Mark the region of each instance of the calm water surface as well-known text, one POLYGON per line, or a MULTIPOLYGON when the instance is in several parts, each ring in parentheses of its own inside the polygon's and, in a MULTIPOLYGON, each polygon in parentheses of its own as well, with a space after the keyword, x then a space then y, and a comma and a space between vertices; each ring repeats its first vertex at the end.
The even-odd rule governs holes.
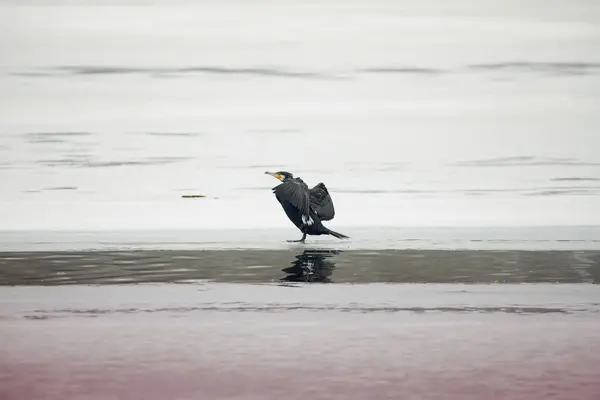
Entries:
POLYGON ((599 279, 600 223, 600 112, 600 4, 595 1, 422 1, 276 2, 140 1, 126 5, 92 1, 0 1, 0 88, 0 398, 5 399, 306 399, 600 399, 599 279), (298 236, 269 190, 276 182, 262 174, 266 170, 289 170, 312 184, 325 181, 334 198, 337 218, 327 226, 353 237, 348 243, 319 238, 302 247, 283 242, 298 236), (204 194, 200 199, 181 199, 186 194, 204 194))
POLYGON ((164 250, 13 251, 0 253, 0 334, 2 341, 0 372, 1 393, 5 399, 80 399, 95 398, 146 399, 179 398, 252 399, 303 398, 310 397, 335 399, 396 398, 400 392, 413 399, 456 398, 527 399, 551 397, 562 399, 596 399, 599 393, 600 343, 598 337, 600 309, 600 250, 458 250, 364 249, 342 250, 305 245, 302 249, 164 250))
POLYGON ((328 285, 309 283, 255 285, 211 282, 182 285, 171 284, 21 287, 0 287, 0 333, 2 340, 0 371, 0 390, 4 399, 80 399, 97 398, 142 399, 182 398, 247 399, 290 397, 296 399, 310 397, 334 399, 392 398, 433 399, 441 397, 455 399, 534 399, 543 398, 574 399, 597 399, 599 392, 600 342, 598 338, 600 293, 595 284, 493 284, 489 285, 433 284, 388 284, 328 285))

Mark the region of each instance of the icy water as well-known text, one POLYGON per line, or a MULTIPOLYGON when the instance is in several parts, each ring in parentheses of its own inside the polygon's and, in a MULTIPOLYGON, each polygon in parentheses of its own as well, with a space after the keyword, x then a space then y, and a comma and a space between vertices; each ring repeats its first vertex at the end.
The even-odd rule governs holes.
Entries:
POLYGON ((260 246, 244 248, 208 243, 149 242, 149 240, 120 244, 118 249, 90 248, 55 250, 61 242, 28 243, 29 250, 0 251, 0 393, 3 399, 83 399, 94 398, 137 399, 279 399, 283 397, 331 399, 398 398, 398 392, 408 399, 539 399, 596 399, 600 393, 600 289, 600 250, 586 247, 586 242, 565 241, 575 249, 540 250, 554 241, 501 241, 501 249, 493 240, 473 242, 481 249, 342 248, 339 244, 290 245, 286 248, 267 248, 268 241, 258 242, 260 246), (510 249, 510 243, 526 246, 527 250, 510 249), (53 252, 39 248, 54 245, 53 252))
POLYGON ((600 3, 592 0, 376 1, 131 1, 127 2, 0 0, 0 396, 1 400, 74 399, 384 399, 598 399, 600 395, 600 252, 600 3), (299 237, 269 190, 277 183, 263 171, 283 169, 300 176, 311 186, 322 180, 332 193, 337 215, 327 226, 352 237, 342 242, 327 237, 311 238, 306 246, 284 242, 299 237))
POLYGON ((331 228, 346 226, 600 225, 600 112, 600 5, 594 1, 426 1, 274 2, 145 2, 124 6, 93 2, 19 2, 3 0, 1 7, 0 66, 0 219, 3 229, 182 229, 287 227, 289 223, 268 189, 277 182, 262 172, 281 169, 294 172, 311 185, 323 180, 331 190, 338 213, 331 228), (181 199, 185 194, 202 194, 207 198, 181 199))

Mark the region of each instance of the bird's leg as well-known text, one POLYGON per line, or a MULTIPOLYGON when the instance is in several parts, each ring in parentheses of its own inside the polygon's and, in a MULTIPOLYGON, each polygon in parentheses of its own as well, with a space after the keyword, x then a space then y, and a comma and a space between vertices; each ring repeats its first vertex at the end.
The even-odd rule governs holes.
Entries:
POLYGON ((303 235, 301 239, 299 240, 288 240, 288 242, 293 243, 305 243, 305 241, 307 234, 305 233, 303 233, 303 235))

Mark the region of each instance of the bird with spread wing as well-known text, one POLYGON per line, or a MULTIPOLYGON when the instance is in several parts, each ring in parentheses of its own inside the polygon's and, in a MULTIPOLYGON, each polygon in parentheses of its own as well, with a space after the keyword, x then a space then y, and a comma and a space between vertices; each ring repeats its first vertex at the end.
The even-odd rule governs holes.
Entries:
POLYGON ((331 230, 322 225, 322 221, 328 221, 333 219, 335 215, 334 205, 330 195, 325 185, 321 182, 309 189, 307 185, 301 178, 295 177, 290 173, 285 171, 271 172, 264 172, 283 182, 272 189, 276 198, 280 203, 285 212, 288 217, 303 234, 301 240, 291 240, 288 242, 299 242, 304 243, 307 235, 331 235, 339 239, 345 239, 350 237, 331 230))

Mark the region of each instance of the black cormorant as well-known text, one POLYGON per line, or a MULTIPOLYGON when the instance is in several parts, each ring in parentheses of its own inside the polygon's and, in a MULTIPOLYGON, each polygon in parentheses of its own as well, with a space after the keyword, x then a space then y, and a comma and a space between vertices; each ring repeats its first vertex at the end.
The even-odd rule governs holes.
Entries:
POLYGON ((299 242, 304 243, 307 235, 319 235, 328 234, 340 239, 349 238, 348 236, 339 233, 326 228, 321 222, 334 219, 335 212, 332 200, 326 187, 322 182, 310 189, 302 179, 296 178, 290 173, 285 171, 271 172, 264 172, 283 182, 272 189, 277 199, 280 203, 288 217, 303 234, 301 240, 289 240, 289 242, 299 242))

